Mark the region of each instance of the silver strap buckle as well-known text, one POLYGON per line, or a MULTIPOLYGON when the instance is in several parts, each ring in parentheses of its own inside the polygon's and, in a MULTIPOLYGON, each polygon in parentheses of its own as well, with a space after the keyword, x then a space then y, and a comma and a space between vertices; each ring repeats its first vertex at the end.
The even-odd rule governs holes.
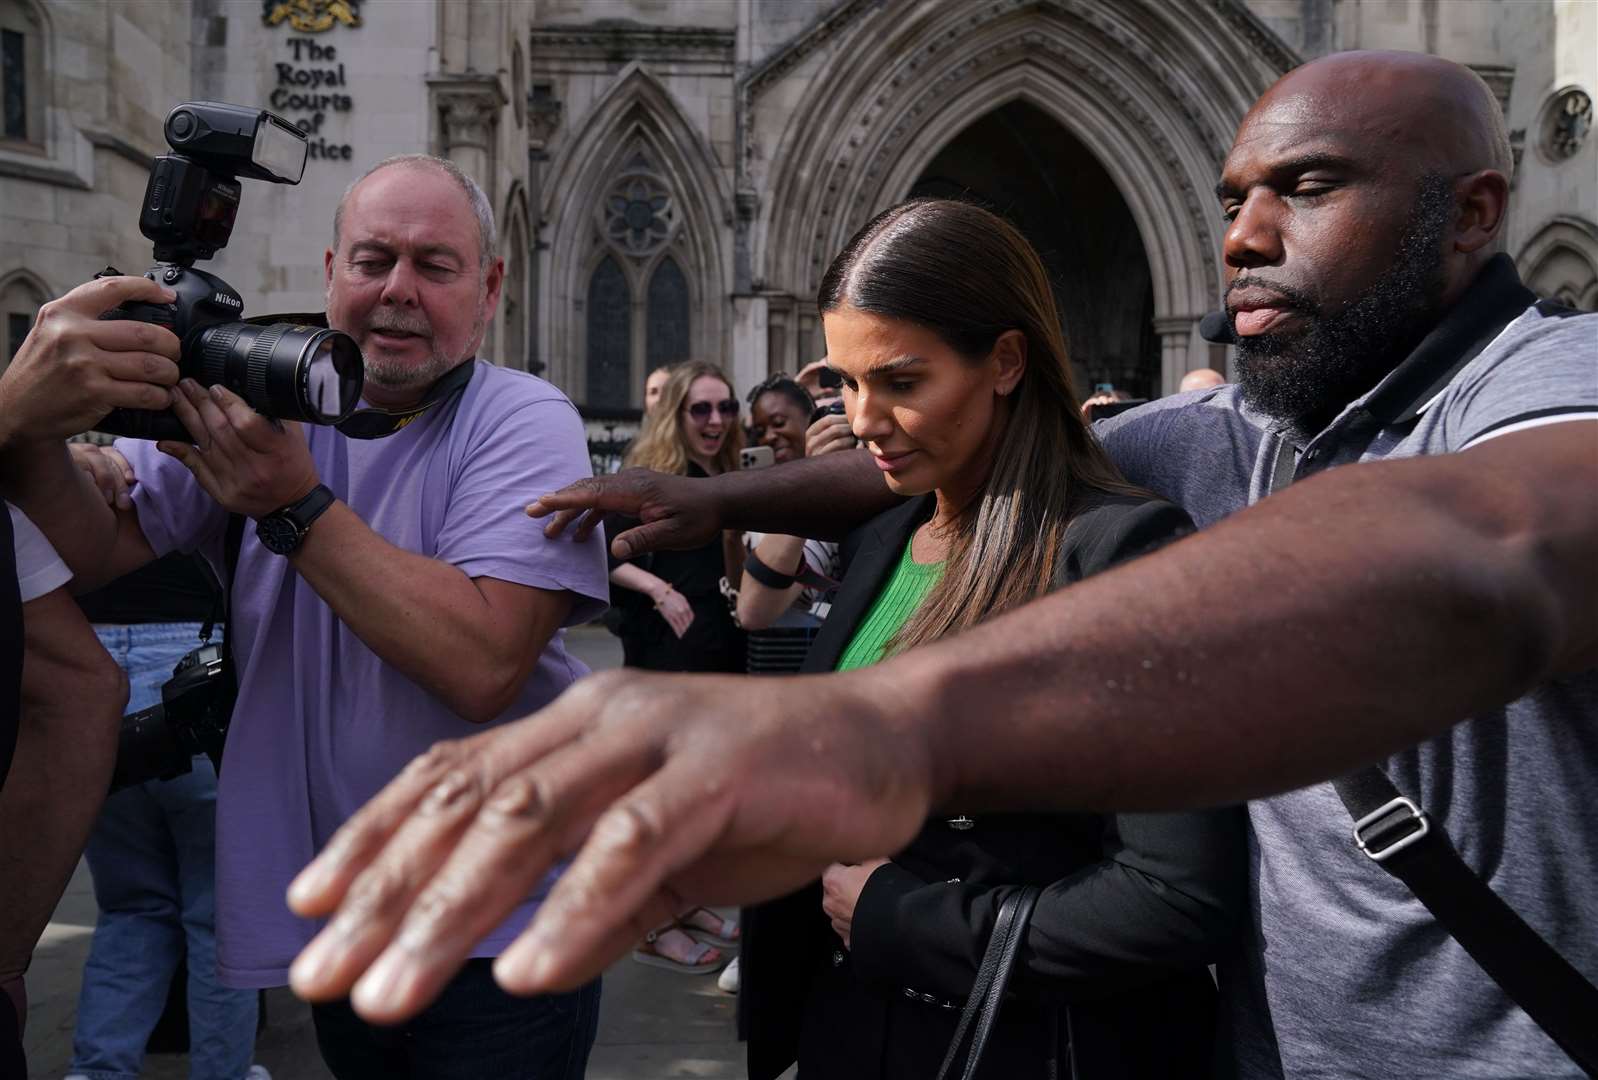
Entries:
POLYGON ((1360 850, 1376 862, 1381 862, 1418 841, 1430 832, 1429 817, 1414 801, 1406 797, 1397 797, 1354 822, 1353 836, 1360 850), (1395 832, 1406 827, 1410 830, 1392 839, 1388 839, 1395 832), (1396 819, 1393 815, 1406 811, 1406 817, 1396 819), (1367 830, 1379 834, 1367 840, 1367 830))

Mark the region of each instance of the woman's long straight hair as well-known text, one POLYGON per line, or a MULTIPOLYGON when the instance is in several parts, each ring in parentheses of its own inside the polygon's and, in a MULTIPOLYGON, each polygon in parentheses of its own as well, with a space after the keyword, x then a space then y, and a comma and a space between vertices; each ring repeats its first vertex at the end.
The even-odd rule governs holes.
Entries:
MULTIPOLYGON (((736 400, 733 384, 719 366, 705 361, 689 361, 674 366, 655 407, 646 416, 639 435, 626 455, 623 466, 648 468, 654 471, 684 475, 688 472, 688 434, 684 427, 683 406, 693 382, 704 376, 716 378, 728 387, 729 396, 736 400)), ((720 473, 737 470, 743 440, 743 430, 739 417, 725 422, 726 434, 715 458, 720 473)))
POLYGON ((832 263, 821 281, 817 303, 822 314, 849 308, 915 324, 931 331, 970 363, 984 361, 1003 332, 1021 330, 1028 346, 1023 376, 1008 398, 1010 410, 986 484, 960 514, 941 579, 888 645, 889 654, 958 632, 1046 593, 1054 584, 1064 533, 1082 497, 1092 493, 1145 494, 1128 484, 1083 422, 1053 294, 1042 262, 1026 239, 1004 219, 975 205, 952 200, 916 199, 884 211, 859 231, 832 263))

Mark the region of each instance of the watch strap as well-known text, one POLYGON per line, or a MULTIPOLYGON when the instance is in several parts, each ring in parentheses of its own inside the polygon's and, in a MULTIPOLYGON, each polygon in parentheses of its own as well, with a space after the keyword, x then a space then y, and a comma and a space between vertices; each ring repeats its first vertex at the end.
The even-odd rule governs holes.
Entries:
POLYGON ((308 529, 313 522, 332 505, 336 498, 333 492, 324 484, 319 483, 303 498, 274 512, 289 517, 303 530, 308 529))

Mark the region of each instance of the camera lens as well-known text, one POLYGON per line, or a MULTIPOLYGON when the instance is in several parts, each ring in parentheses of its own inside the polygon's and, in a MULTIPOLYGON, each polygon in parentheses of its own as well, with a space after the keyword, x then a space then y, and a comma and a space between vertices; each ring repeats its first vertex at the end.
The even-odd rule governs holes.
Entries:
POLYGON ((364 380, 364 365, 356 342, 343 332, 288 323, 261 324, 227 323, 203 329, 199 339, 200 367, 197 380, 206 385, 223 384, 264 415, 328 425, 344 420, 357 407, 364 380))

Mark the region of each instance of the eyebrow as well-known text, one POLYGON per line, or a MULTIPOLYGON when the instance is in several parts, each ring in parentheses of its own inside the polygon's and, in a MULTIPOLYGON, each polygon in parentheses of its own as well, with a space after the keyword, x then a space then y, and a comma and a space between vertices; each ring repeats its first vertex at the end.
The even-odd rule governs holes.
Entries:
MULTIPOLYGON (((424 259, 442 255, 463 263, 465 259, 458 249, 446 244, 433 244, 416 249, 415 258, 424 259)), ((391 245, 375 240, 363 240, 351 244, 350 256, 368 252, 390 255, 394 255, 395 250, 391 245)))
POLYGON ((874 365, 866 370, 865 374, 867 378, 893 373, 914 365, 924 362, 924 358, 914 355, 906 355, 874 365))
MULTIPOLYGON (((1348 172, 1360 172, 1360 165, 1349 157, 1330 151, 1318 151, 1308 153, 1269 165, 1266 170, 1268 176, 1275 178, 1298 175, 1318 169, 1326 169, 1348 172)), ((1223 200, 1243 194, 1238 188, 1223 178, 1215 186, 1214 191, 1217 198, 1223 200)))

